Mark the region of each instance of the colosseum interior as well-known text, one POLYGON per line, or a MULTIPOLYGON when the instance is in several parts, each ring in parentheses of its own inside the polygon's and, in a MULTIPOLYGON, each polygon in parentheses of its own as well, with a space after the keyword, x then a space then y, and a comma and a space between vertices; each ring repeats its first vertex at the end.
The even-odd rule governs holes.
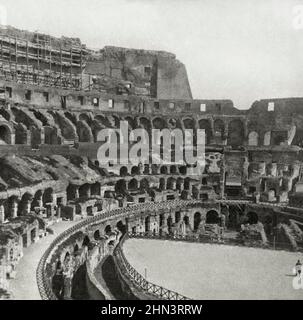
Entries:
POLYGON ((71 299, 92 298, 103 299, 136 298, 187 299, 183 295, 164 288, 160 297, 155 284, 150 290, 145 290, 140 283, 132 278, 129 265, 121 248, 126 238, 166 239, 296 251, 303 250, 303 166, 303 98, 268 99, 255 101, 248 110, 237 109, 231 100, 215 100, 193 99, 185 67, 173 53, 109 47, 93 51, 76 38, 57 38, 8 27, 0 30, 0 266, 0 297, 13 298, 15 293, 10 284, 18 277, 19 265, 31 246, 53 239, 41 255, 37 267, 37 285, 42 299, 71 299), (121 121, 127 122, 130 130, 145 129, 150 135, 153 129, 170 130, 203 129, 205 133, 205 167, 198 173, 192 174, 193 165, 173 163, 152 164, 139 162, 135 165, 120 164, 117 157, 101 165, 97 150, 104 142, 98 141, 98 134, 103 128, 118 129, 121 121), (101 263, 121 285, 113 288, 95 272, 101 263), (54 229, 63 222, 65 227, 54 237, 54 229))

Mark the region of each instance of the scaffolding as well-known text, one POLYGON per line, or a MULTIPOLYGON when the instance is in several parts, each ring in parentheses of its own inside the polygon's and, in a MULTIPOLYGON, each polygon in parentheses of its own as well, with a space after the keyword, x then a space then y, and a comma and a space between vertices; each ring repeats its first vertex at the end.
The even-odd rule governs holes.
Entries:
POLYGON ((21 83, 69 89, 82 90, 82 73, 86 63, 86 58, 88 54, 88 50, 82 45, 72 43, 68 44, 60 39, 54 39, 56 43, 52 43, 52 37, 35 33, 32 41, 5 34, 0 34, 0 77, 8 81, 13 81, 21 83))

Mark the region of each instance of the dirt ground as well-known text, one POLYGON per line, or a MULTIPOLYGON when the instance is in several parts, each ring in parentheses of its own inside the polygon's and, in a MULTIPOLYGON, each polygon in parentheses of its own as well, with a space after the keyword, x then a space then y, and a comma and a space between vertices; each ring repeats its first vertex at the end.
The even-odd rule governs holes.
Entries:
POLYGON ((303 260, 302 254, 290 252, 231 246, 207 244, 201 244, 156 240, 130 239, 125 242, 123 250, 127 259, 135 269, 143 275, 146 273, 149 281, 180 293, 194 299, 303 299, 303 289, 295 290, 292 284, 293 278, 292 271, 297 259, 303 260))

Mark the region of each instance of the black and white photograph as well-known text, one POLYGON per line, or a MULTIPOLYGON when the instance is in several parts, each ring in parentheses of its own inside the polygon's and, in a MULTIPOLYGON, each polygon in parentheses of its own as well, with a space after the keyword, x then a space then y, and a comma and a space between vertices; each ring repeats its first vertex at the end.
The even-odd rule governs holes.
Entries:
POLYGON ((108 315, 132 318, 135 314, 202 315, 212 300, 212 309, 219 309, 220 302, 303 300, 303 0, 25 0, 0 0, 0 299, 7 302, 26 300, 24 314, 31 312, 30 300, 75 300, 85 308, 80 300, 98 300, 98 317, 85 318, 92 320, 108 315), (144 309, 135 306, 140 299, 146 302, 144 309))

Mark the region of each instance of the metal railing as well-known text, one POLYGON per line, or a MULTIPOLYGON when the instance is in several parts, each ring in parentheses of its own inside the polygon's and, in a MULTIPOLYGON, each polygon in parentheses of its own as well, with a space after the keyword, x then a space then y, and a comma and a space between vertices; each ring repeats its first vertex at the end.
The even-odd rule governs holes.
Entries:
POLYGON ((155 203, 147 203, 135 205, 129 208, 121 208, 99 214, 93 217, 88 218, 61 233, 51 244, 40 259, 36 272, 36 278, 39 291, 42 299, 45 300, 57 300, 57 298, 53 292, 51 284, 50 274, 47 274, 46 268, 48 263, 49 263, 53 252, 59 244, 68 239, 71 235, 85 227, 89 226, 90 224, 106 222, 109 218, 117 218, 126 216, 130 214, 137 214, 143 211, 152 210, 152 211, 159 210, 171 209, 175 207, 186 207, 192 205, 201 203, 201 201, 195 200, 172 200, 170 201, 161 202, 155 203))
POLYGON ((176 292, 155 284, 148 281, 133 267, 131 265, 126 258, 123 252, 122 247, 123 243, 127 238, 127 233, 121 240, 115 249, 114 254, 117 259, 118 263, 118 267, 123 275, 127 274, 128 278, 140 289, 146 293, 150 294, 161 300, 189 300, 191 299, 176 292))

